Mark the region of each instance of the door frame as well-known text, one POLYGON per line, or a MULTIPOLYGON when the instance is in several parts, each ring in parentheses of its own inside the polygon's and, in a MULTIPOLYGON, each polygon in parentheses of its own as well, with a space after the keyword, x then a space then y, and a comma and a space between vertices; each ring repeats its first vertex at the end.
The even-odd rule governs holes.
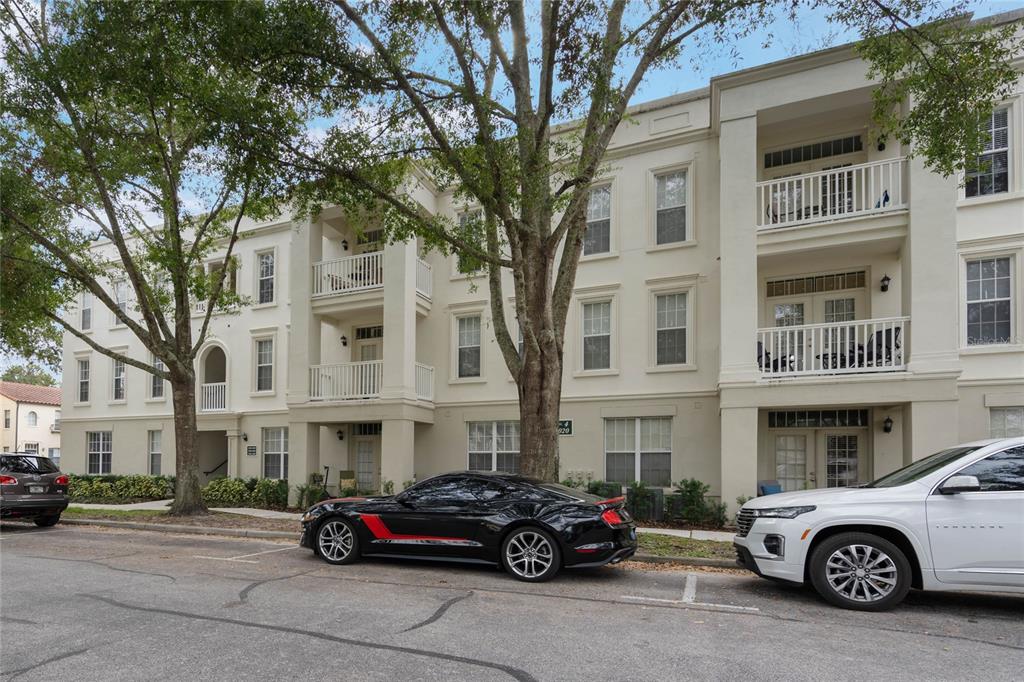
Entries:
POLYGON ((357 492, 362 492, 368 489, 359 487, 359 445, 362 443, 370 443, 373 457, 373 479, 369 489, 375 492, 379 490, 381 469, 381 436, 354 436, 352 439, 352 469, 355 474, 357 488, 357 492))
POLYGON ((768 429, 768 446, 770 454, 770 471, 773 480, 777 480, 777 436, 805 436, 805 490, 817 488, 817 459, 816 455, 817 447, 817 441, 815 429, 803 428, 768 429))
POLYGON ((873 478, 872 458, 870 447, 870 429, 866 427, 822 427, 813 430, 816 438, 815 449, 817 454, 816 468, 820 473, 820 488, 827 488, 827 437, 831 435, 853 435, 857 436, 858 449, 857 454, 857 476, 855 484, 870 482, 873 478))

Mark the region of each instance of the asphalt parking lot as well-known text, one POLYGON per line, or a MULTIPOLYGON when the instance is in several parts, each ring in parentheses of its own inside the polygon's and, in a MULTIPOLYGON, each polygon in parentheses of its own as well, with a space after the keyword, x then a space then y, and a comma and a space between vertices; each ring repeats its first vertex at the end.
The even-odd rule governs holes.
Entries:
POLYGON ((327 566, 303 548, 267 541, 60 526, 50 529, 12 523, 0 526, 0 676, 6 680, 206 680, 295 678, 448 680, 791 679, 837 679, 1019 680, 1024 666, 1024 597, 986 594, 911 594, 904 606, 884 614, 853 613, 828 607, 809 590, 773 584, 738 572, 655 570, 636 564, 564 573, 549 584, 521 584, 492 567, 375 560, 344 567, 327 566))

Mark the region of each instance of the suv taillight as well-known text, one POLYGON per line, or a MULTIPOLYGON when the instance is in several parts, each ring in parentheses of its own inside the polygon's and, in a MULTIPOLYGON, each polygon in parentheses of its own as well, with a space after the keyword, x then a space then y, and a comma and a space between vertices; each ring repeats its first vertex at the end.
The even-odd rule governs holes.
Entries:
POLYGON ((17 485, 18 481, 15 477, 7 475, 0 475, 0 485, 17 485))
POLYGON ((54 484, 60 486, 64 486, 68 485, 69 481, 68 476, 63 474, 54 479, 54 484))
POLYGON ((615 509, 608 509, 601 513, 601 518, 610 526, 616 526, 624 523, 623 519, 615 509))

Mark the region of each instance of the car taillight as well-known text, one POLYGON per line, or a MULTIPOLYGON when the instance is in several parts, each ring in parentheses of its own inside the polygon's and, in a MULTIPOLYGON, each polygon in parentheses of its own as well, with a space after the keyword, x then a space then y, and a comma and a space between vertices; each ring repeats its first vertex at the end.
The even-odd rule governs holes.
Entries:
POLYGON ((0 485, 17 485, 18 481, 15 477, 7 475, 0 475, 0 485))
POLYGON ((69 484, 69 480, 67 475, 60 475, 54 480, 54 484, 60 486, 65 486, 69 484))
POLYGON ((620 525, 624 522, 616 509, 608 509, 601 513, 601 518, 610 526, 620 525))

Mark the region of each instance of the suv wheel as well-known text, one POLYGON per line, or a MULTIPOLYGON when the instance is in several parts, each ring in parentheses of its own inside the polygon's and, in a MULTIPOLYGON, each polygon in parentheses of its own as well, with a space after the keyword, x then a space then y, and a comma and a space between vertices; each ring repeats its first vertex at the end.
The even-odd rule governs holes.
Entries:
POLYGON ((50 527, 55 525, 59 522, 60 514, 36 517, 34 520, 35 525, 42 527, 50 527))
POLYGON ((905 555, 897 546, 885 539, 868 533, 853 532, 839 534, 823 541, 811 553, 809 566, 811 582, 818 593, 830 603, 843 608, 865 611, 883 611, 892 608, 903 600, 911 585, 911 567, 905 555))

